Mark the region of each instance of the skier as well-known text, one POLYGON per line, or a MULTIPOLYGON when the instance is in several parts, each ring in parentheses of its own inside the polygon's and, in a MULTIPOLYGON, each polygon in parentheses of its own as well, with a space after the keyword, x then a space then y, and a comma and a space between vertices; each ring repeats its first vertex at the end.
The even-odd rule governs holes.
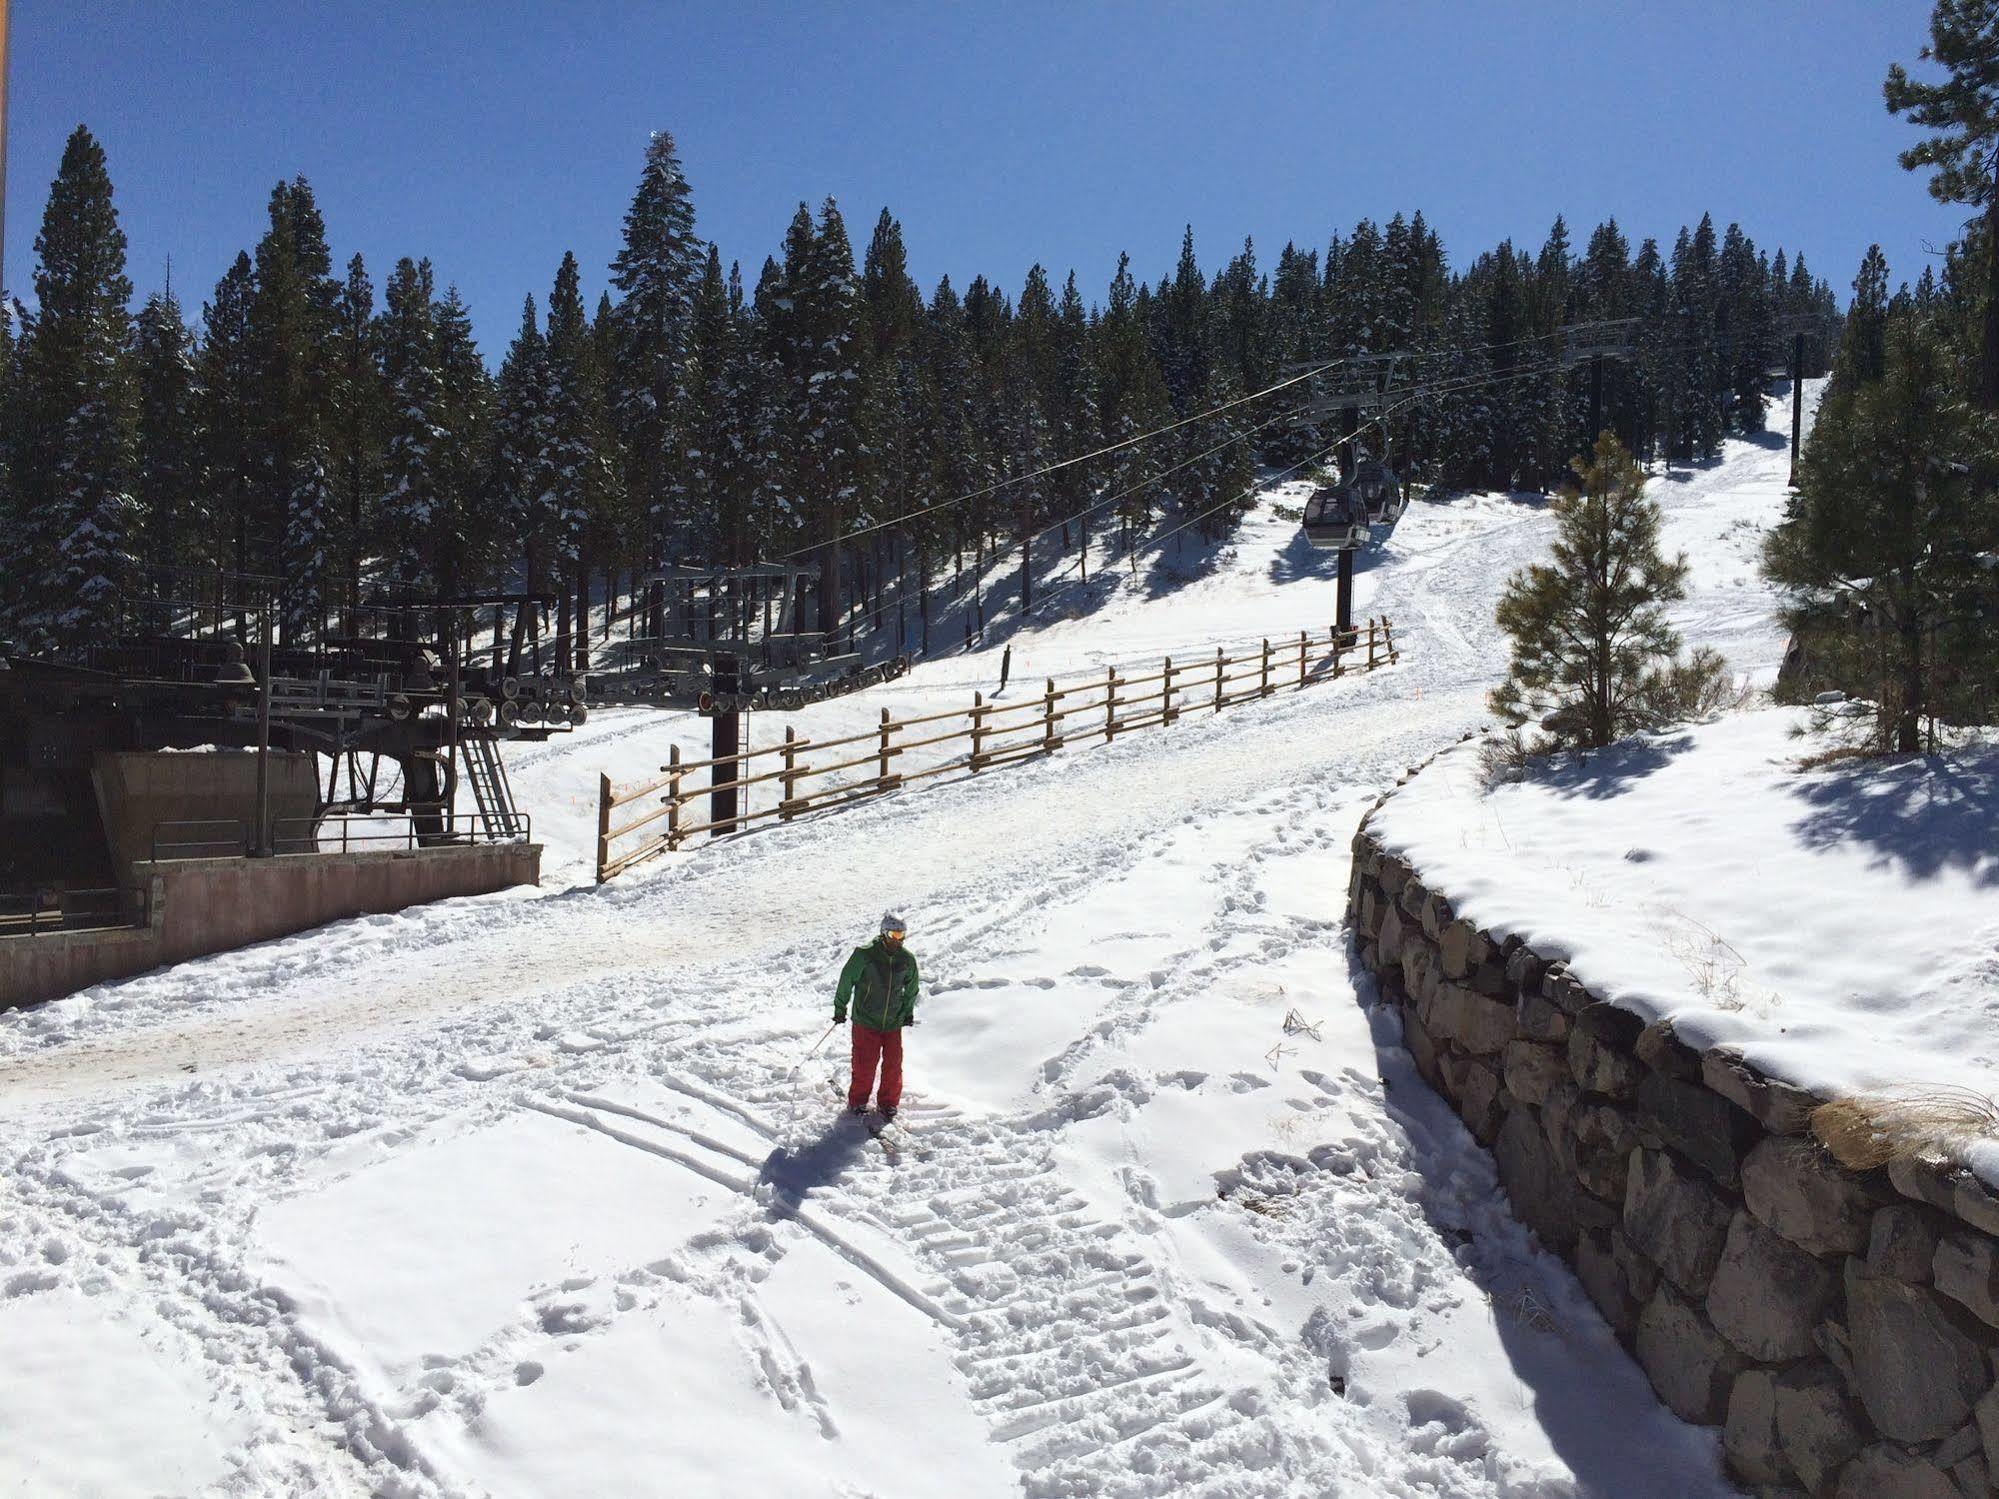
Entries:
POLYGON ((915 957, 903 946, 906 928, 899 915, 884 914, 876 940, 854 950, 841 972, 834 1003, 834 1024, 845 1023, 851 1000, 853 1017, 851 1077, 846 1106, 851 1114, 865 1113, 871 1090, 875 1091, 879 1113, 885 1122, 895 1117, 901 1093, 902 1028, 913 1023, 918 989, 918 971, 915 957), (879 1090, 875 1090, 877 1066, 880 1071, 879 1090))

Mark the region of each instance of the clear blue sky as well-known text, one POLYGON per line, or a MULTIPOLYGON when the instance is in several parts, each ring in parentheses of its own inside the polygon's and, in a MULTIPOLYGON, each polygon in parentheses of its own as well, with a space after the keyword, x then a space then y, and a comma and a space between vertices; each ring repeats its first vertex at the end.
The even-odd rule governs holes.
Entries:
POLYGON ((300 173, 313 183, 339 260, 362 251, 379 288, 395 256, 428 255, 469 300, 488 360, 497 361, 529 290, 542 298, 564 249, 578 253, 591 297, 602 287, 650 129, 674 133, 694 188, 699 230, 754 278, 800 200, 838 197, 858 254, 882 205, 900 217, 918 282, 984 273, 1015 291, 1031 262, 1078 272, 1087 299, 1100 300, 1121 248, 1148 279, 1170 270, 1186 222, 1210 271, 1253 234, 1266 271, 1286 238, 1315 247, 1359 217, 1423 209, 1459 265, 1507 235, 1537 247, 1559 211, 1580 245, 1590 226, 1613 213, 1633 239, 1670 236, 1705 210, 1740 221, 1759 245, 1800 247, 1844 296, 1865 245, 1881 242, 1897 279, 1912 279, 1959 220, 1893 160, 1916 132, 1883 111, 1879 83, 1891 59, 1912 64, 1926 33, 1929 0, 1649 4, 1453 3, 793 4, 327 0, 14 0, 5 272, 26 293, 32 244, 64 136, 82 121, 105 143, 140 294, 172 278, 192 317, 236 251, 255 244, 273 182, 300 173))

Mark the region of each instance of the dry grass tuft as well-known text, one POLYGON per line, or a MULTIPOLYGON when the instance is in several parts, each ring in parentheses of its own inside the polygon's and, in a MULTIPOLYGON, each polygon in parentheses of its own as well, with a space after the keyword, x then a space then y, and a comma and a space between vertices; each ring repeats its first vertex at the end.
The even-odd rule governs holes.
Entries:
POLYGON ((1874 1169, 1898 1160, 1944 1161, 1957 1159, 1970 1143, 1999 1136, 1999 1103, 1973 1089, 1957 1087, 1923 1087, 1834 1099, 1816 1108, 1810 1118, 1811 1132, 1842 1166, 1855 1170, 1874 1169))
POLYGON ((1481 785, 1488 792, 1498 787, 1525 781, 1532 767, 1534 749, 1520 728, 1514 727, 1486 735, 1480 743, 1477 755, 1481 785))
POLYGON ((1843 745, 1801 756, 1796 762, 1796 768, 1801 771, 1812 771, 1837 767, 1850 764, 1891 759, 1892 755, 1868 746, 1843 745))

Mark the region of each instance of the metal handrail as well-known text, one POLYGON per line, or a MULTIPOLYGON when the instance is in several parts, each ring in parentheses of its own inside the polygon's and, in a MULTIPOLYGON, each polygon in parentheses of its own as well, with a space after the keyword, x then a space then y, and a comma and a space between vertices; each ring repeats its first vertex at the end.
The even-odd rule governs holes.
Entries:
POLYGON ((163 821, 154 826, 149 854, 153 862, 247 855, 250 845, 248 824, 239 819, 193 819, 163 821), (163 838, 164 833, 198 834, 206 830, 225 830, 234 829, 233 836, 163 838))
MULTIPOLYGON (((40 890, 23 894, 0 894, 0 936, 33 935, 59 930, 91 930, 114 929, 131 924, 124 912, 124 891, 114 888, 40 890), (83 897, 95 898, 96 909, 76 910, 75 906, 83 897), (24 905, 24 910, 7 910, 7 905, 24 905)), ((145 897, 140 892, 141 911, 145 897)))
POLYGON ((532 817, 527 812, 517 812, 518 832, 494 835, 452 818, 435 834, 419 829, 417 812, 331 813, 315 817, 278 819, 273 824, 272 852, 280 858, 299 854, 364 851, 390 846, 414 851, 428 847, 527 843, 532 841, 532 817), (401 826, 354 831, 356 824, 377 823, 385 819, 395 819, 401 826), (328 845, 329 825, 339 826, 338 848, 328 845))

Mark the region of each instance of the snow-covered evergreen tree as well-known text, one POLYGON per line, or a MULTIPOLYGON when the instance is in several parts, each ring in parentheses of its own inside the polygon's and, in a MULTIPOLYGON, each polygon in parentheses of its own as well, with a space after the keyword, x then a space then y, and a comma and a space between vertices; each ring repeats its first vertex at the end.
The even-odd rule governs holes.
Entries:
POLYGON ((553 531, 553 487, 550 474, 551 426, 547 404, 550 382, 546 346, 533 296, 525 299, 522 324, 503 361, 497 383, 493 429, 492 467, 487 486, 495 522, 505 537, 509 563, 518 560, 524 589, 535 592, 546 586, 546 574, 553 531))
POLYGON ((331 396, 327 440, 331 480, 337 496, 340 535, 349 597, 358 601, 364 558, 372 552, 369 507, 376 489, 385 414, 380 365, 374 343, 374 290, 360 254, 350 259, 333 315, 331 363, 331 396))
POLYGON ((288 643, 307 643, 317 639, 326 619, 331 586, 337 574, 334 543, 337 525, 337 499, 332 486, 324 440, 316 439, 294 462, 292 483, 284 506, 286 586, 279 597, 281 629, 288 643))
POLYGON ((284 614, 294 633, 315 634, 318 625, 291 596, 325 602, 328 578, 299 571, 336 566, 331 544, 336 515, 327 498, 326 449, 333 394, 333 335, 341 285, 330 278, 331 260, 322 219, 310 189, 302 178, 275 186, 267 204, 268 226, 253 254, 255 274, 246 327, 255 379, 250 387, 248 431, 253 540, 266 539, 254 565, 283 577, 284 614), (311 516, 295 517, 290 511, 295 497, 315 507, 311 516))
POLYGON ((385 575, 392 582, 430 589, 437 587, 435 560, 441 489, 439 444, 443 436, 443 392, 433 298, 433 273, 429 261, 398 260, 387 284, 376 336, 388 406, 387 431, 376 509, 381 527, 385 575))
POLYGON ((670 133, 659 131, 650 138, 637 190, 625 217, 622 246, 611 267, 611 283, 621 295, 616 309, 617 357, 607 380, 630 502, 650 531, 649 560, 658 561, 672 533, 683 521, 679 481, 672 462, 676 440, 673 423, 690 336, 693 296, 702 272, 706 249, 697 238, 691 190, 670 133))
POLYGON ((197 538, 206 560, 229 570, 244 571, 251 567, 254 481, 250 428, 255 372, 249 329, 249 308, 254 286, 254 268, 247 253, 240 253, 221 278, 203 312, 203 336, 197 360, 200 452, 209 498, 216 519, 215 535, 197 538))
POLYGON ((816 224, 802 203, 786 234, 782 294, 774 299, 774 327, 780 362, 789 381, 794 424, 792 487, 800 502, 804 527, 819 549, 819 628, 833 633, 845 614, 840 539, 857 507, 864 456, 859 423, 861 391, 860 294, 851 248, 836 202, 827 198, 816 224))
MULTIPOLYGON (((580 625, 588 609, 587 562, 594 529, 606 507, 611 474, 603 452, 606 412, 594 333, 581 299, 579 269, 573 254, 564 254, 548 303, 546 326, 551 514, 559 589, 580 625)), ((579 642, 583 632, 579 627, 572 638, 579 642)), ((678 381, 671 388, 677 402, 678 381)))
POLYGON ((21 526, 10 540, 6 571, 19 590, 9 602, 9 629, 28 647, 73 649, 107 639, 131 561, 137 404, 129 347, 131 285, 125 274, 125 236, 118 222, 104 152, 89 131, 79 126, 67 140, 35 243, 35 311, 25 319, 20 339, 11 468, 21 526))
POLYGON ((488 449, 487 430, 491 404, 491 379, 474 341, 469 313, 454 285, 434 310, 440 398, 440 438, 437 466, 439 506, 434 541, 434 573, 439 590, 450 597, 463 593, 470 580, 485 576, 500 559, 502 536, 495 517, 485 506, 483 466, 488 449))
POLYGON ((1724 429, 1722 364, 1718 345, 1720 296, 1717 239, 1711 215, 1705 214, 1690 237, 1683 231, 1674 248, 1672 271, 1680 344, 1676 401, 1683 457, 1704 462, 1718 455, 1724 429))
POLYGON ((194 345, 180 306, 170 287, 147 298, 135 321, 133 353, 137 391, 137 456, 135 493, 142 552, 149 562, 180 566, 198 560, 189 549, 210 528, 197 441, 194 345))
POLYGON ((1815 685, 1838 686, 1874 702, 1873 746, 1908 752, 1934 745, 1937 722, 1989 722, 1999 643, 1990 560, 1999 549, 1999 435, 1992 418, 1969 399, 1977 377, 1954 357, 1935 324, 1912 310, 1882 317, 1876 366, 1872 335, 1845 351, 1802 454, 1797 493, 1766 548, 1766 572, 1787 593, 1782 617, 1824 675, 1815 685))

